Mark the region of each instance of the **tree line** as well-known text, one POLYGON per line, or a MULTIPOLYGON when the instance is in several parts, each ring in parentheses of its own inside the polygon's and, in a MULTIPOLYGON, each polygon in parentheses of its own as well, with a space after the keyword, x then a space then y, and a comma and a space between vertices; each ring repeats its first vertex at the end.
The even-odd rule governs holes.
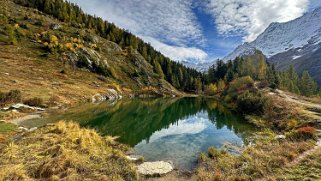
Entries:
POLYGON ((309 75, 308 71, 304 71, 302 75, 298 75, 293 66, 291 65, 288 70, 284 71, 276 71, 274 65, 267 64, 264 55, 258 50, 254 55, 242 57, 238 57, 232 61, 232 60, 225 62, 222 60, 218 60, 214 65, 209 68, 208 72, 205 77, 204 81, 205 87, 204 86, 205 91, 209 94, 215 94, 220 92, 224 90, 227 85, 234 80, 242 77, 249 76, 255 81, 260 82, 261 86, 269 86, 270 88, 277 89, 285 90, 291 92, 301 95, 308 96, 312 96, 316 95, 320 93, 316 81, 309 75))
POLYGON ((202 88, 202 83, 204 79, 202 73, 187 67, 180 63, 171 60, 156 50, 148 43, 146 43, 141 39, 131 33, 116 26, 115 24, 105 21, 101 18, 87 14, 77 5, 63 0, 15 0, 16 3, 26 6, 38 9, 38 10, 54 17, 77 28, 86 28, 95 30, 96 34, 108 40, 116 43, 123 48, 129 47, 137 51, 154 67, 154 71, 158 74, 160 78, 164 79, 170 83, 176 88, 182 91, 189 92, 199 92, 202 88))

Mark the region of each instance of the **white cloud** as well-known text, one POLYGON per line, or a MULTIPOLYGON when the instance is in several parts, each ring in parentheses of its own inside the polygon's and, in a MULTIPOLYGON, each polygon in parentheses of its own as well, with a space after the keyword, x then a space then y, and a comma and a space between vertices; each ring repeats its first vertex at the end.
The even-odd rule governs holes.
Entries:
POLYGON ((275 22, 286 22, 294 19, 303 15, 308 8, 309 4, 309 0, 209 0, 206 4, 207 11, 214 17, 218 32, 222 35, 227 36, 232 36, 239 35, 244 36, 244 41, 248 42, 253 40, 267 28, 270 23, 275 22))
POLYGON ((202 44, 205 40, 203 37, 201 27, 198 23, 195 15, 192 10, 192 0, 186 0, 182 1, 174 0, 160 0, 162 1, 154 0, 93 0, 89 1, 79 0, 69 0, 78 4, 87 12, 99 16, 112 22, 125 29, 129 30, 135 34, 157 38, 161 40, 179 45, 185 45, 189 43, 197 43, 202 44))
POLYGON ((137 35, 146 41, 150 42, 152 46, 170 58, 176 61, 190 60, 200 62, 207 58, 207 54, 200 49, 192 47, 187 46, 194 43, 197 47, 205 44, 205 38, 202 34, 202 29, 192 9, 192 0, 186 0, 182 1, 176 0, 107 0, 93 0, 89 1, 81 0, 68 0, 78 4, 88 13, 97 15, 137 35), (169 44, 162 43, 164 42, 169 44))
POLYGON ((207 53, 200 49, 193 47, 188 47, 172 46, 165 44, 153 38, 149 37, 143 37, 143 39, 151 44, 154 48, 170 58, 177 61, 182 61, 191 60, 199 62, 203 62, 208 57, 207 53))

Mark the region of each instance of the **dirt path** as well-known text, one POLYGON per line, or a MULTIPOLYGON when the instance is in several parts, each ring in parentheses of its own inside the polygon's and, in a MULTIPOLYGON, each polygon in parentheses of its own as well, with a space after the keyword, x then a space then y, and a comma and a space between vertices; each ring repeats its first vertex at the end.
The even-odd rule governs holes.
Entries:
POLYGON ((306 100, 290 93, 280 90, 276 90, 276 92, 271 92, 268 94, 277 96, 282 99, 283 99, 288 102, 296 104, 296 105, 301 108, 297 111, 300 111, 302 115, 306 116, 306 117, 314 119, 321 120, 321 104, 314 103, 306 100))
POLYGON ((321 109, 321 105, 319 104, 314 103, 310 102, 307 101, 299 98, 299 97, 292 95, 289 94, 283 91, 279 90, 277 90, 278 95, 281 97, 285 98, 286 101, 287 99, 287 101, 295 103, 299 105, 312 108, 316 108, 321 109))
MULTIPOLYGON (((305 152, 298 157, 294 160, 288 164, 287 163, 286 167, 290 167, 294 166, 298 164, 307 157, 311 155, 317 151, 319 149, 321 149, 321 138, 319 138, 317 142, 315 147, 312 149, 305 152)), ((321 132, 319 129, 319 133, 321 132)))

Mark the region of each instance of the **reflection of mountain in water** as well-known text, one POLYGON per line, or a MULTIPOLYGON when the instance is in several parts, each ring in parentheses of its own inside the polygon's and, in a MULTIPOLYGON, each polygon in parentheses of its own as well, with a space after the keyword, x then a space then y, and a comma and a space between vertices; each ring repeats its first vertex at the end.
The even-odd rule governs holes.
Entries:
POLYGON ((104 134, 108 134, 120 136, 119 141, 133 146, 140 142, 141 140, 146 139, 148 140, 151 135, 156 131, 166 128, 178 121, 180 119, 194 115, 202 109, 202 104, 196 103, 195 99, 158 99, 156 100, 134 100, 124 103, 117 109, 113 111, 107 111, 105 110, 90 119, 90 121, 82 122, 83 125, 95 128, 100 132, 104 134))
POLYGON ((144 140, 148 141, 152 134, 160 130, 167 128, 173 124, 177 124, 177 121, 185 119, 203 111, 208 113, 208 117, 213 124, 219 129, 225 126, 240 136, 249 131, 249 125, 247 124, 239 117, 230 112, 217 102, 211 99, 193 98, 183 98, 179 99, 153 99, 141 100, 137 99, 119 102, 115 105, 104 104, 98 105, 91 105, 79 109, 71 110, 69 113, 59 116, 66 120, 78 120, 82 126, 94 128, 104 135, 120 136, 119 141, 133 146, 144 140))
POLYGON ((118 141, 128 144, 133 147, 136 154, 143 155, 146 160, 154 161, 157 160, 172 160, 175 165, 179 168, 191 170, 196 164, 199 154, 205 151, 212 146, 219 148, 227 142, 239 145, 244 144, 244 138, 257 130, 253 126, 247 123, 239 116, 227 109, 218 102, 212 99, 198 98, 188 98, 166 99, 143 99, 123 100, 114 104, 106 103, 96 105, 90 104, 81 106, 77 108, 69 110, 65 113, 55 114, 57 116, 51 116, 46 120, 38 120, 42 122, 53 122, 59 120, 71 120, 78 121, 82 126, 96 129, 100 134, 107 135, 120 136, 118 141))

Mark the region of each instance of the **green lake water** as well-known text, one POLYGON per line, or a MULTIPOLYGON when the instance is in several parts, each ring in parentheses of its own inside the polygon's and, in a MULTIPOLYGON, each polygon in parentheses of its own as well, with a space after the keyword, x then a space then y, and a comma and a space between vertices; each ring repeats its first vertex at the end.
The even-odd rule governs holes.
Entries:
POLYGON ((45 118, 28 121, 22 124, 29 127, 38 126, 42 124, 59 120, 71 120, 78 121, 81 126, 96 129, 100 134, 105 135, 119 136, 118 141, 133 146, 135 154, 144 156, 146 161, 167 160, 171 160, 178 169, 190 170, 196 166, 198 157, 201 152, 206 152, 209 147, 213 146, 219 148, 228 143, 241 146, 245 143, 245 139, 258 129, 256 128, 237 115, 227 109, 218 102, 212 99, 198 98, 172 98, 170 99, 142 99, 124 100, 113 103, 108 102, 100 104, 91 104, 68 110, 64 112, 58 112, 45 118))

